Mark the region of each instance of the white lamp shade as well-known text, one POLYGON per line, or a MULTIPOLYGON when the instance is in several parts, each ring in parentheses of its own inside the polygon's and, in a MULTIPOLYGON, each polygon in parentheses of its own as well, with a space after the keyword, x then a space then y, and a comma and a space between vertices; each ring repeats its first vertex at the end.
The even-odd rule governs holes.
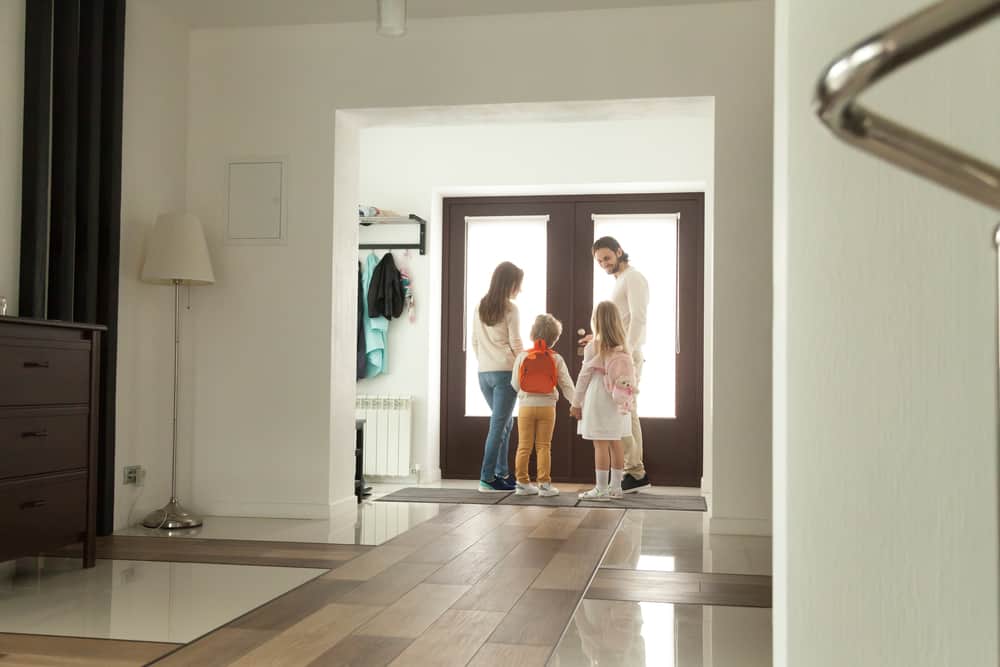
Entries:
POLYGON ((401 36, 405 34, 406 30, 406 0, 377 0, 377 33, 386 36, 401 36))
POLYGON ((171 284, 177 281, 186 284, 198 285, 211 284, 215 281, 204 233, 200 222, 196 216, 186 213, 167 213, 159 216, 147 244, 146 254, 141 277, 143 281, 162 284, 171 284))

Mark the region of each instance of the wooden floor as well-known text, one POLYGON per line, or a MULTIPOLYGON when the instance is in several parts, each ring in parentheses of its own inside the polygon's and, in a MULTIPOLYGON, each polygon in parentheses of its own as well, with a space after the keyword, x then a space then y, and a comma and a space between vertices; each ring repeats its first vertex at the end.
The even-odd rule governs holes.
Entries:
POLYGON ((329 571, 187 645, 0 634, 0 667, 45 665, 81 667, 159 665, 219 666, 432 665, 545 665, 583 596, 589 599, 753 606, 770 606, 771 577, 704 573, 657 572, 599 567, 601 559, 625 513, 622 509, 553 508, 506 505, 456 505, 378 547, 208 539, 116 536, 99 540, 99 558, 318 567, 329 571))
MULTIPOLYGON (((210 563, 333 569, 373 548, 368 546, 312 543, 300 543, 213 539, 161 537, 113 536, 97 538, 97 558, 104 559, 210 563)), ((71 545, 54 555, 77 557, 80 553, 80 545, 71 545)))
POLYGON ((24 635, 0 633, 0 665, 7 667, 131 667, 147 664, 179 647, 177 644, 45 636, 41 635, 24 635))
POLYGON ((643 571, 600 568, 586 594, 588 599, 646 602, 662 602, 707 605, 771 607, 772 582, 770 576, 727 574, 643 571))
POLYGON ((468 505, 454 508, 383 545, 376 547, 197 641, 161 659, 156 664, 206 667, 228 665, 444 665, 493 662, 492 655, 504 655, 504 664, 543 665, 562 634, 624 512, 620 510, 468 505))

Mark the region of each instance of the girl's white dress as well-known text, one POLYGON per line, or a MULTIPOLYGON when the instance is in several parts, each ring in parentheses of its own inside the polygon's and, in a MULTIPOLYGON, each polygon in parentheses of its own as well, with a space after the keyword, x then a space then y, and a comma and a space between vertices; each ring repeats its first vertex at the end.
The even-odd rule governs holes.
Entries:
POLYGON ((631 436, 631 415, 621 413, 605 383, 600 375, 602 370, 597 359, 595 343, 589 342, 584 351, 584 364, 578 379, 575 404, 582 398, 582 417, 578 423, 578 434, 588 440, 619 440, 624 437, 631 436))

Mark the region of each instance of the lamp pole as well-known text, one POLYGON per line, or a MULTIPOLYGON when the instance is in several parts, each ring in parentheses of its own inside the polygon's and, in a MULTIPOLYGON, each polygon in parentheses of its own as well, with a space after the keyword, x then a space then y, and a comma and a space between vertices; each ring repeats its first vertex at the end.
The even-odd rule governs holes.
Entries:
POLYGON ((179 279, 173 279, 174 293, 174 338, 173 355, 172 444, 172 460, 171 493, 169 502, 162 508, 153 511, 143 520, 143 525, 150 528, 175 529, 193 528, 201 526, 203 522, 201 518, 186 511, 182 506, 176 496, 178 433, 178 400, 180 339, 179 330, 180 308, 180 287, 183 282, 179 279))

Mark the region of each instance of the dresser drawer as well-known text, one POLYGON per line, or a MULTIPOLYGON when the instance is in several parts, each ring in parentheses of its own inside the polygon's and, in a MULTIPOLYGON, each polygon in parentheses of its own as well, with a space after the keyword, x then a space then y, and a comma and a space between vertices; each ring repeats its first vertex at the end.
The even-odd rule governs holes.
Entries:
POLYGON ((89 414, 85 408, 69 409, 28 409, 17 410, 0 409, 0 480, 14 477, 87 468, 88 458, 89 414))
POLYGON ((88 344, 43 345, 4 343, 0 348, 0 406, 60 404, 86 404, 90 398, 90 372, 91 356, 88 344))
POLYGON ((87 493, 87 472, 53 475, 0 483, 0 561, 13 555, 30 555, 81 540, 86 531, 87 493))

